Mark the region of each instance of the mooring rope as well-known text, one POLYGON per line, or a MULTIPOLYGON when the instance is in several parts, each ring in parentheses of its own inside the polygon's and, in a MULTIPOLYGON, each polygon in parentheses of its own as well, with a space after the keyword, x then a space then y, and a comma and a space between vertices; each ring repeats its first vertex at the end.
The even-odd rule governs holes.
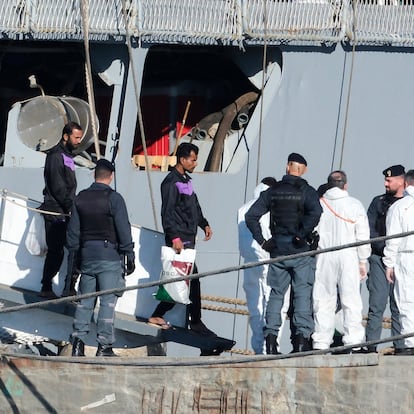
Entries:
POLYGON ((206 310, 223 312, 225 313, 229 313, 243 315, 248 316, 249 314, 248 310, 228 307, 211 305, 207 304, 202 304, 202 309, 206 310))
POLYGON ((218 302, 230 304, 239 305, 243 306, 247 305, 247 301, 242 299, 232 298, 223 297, 217 296, 205 295, 201 295, 201 299, 207 301, 218 302))

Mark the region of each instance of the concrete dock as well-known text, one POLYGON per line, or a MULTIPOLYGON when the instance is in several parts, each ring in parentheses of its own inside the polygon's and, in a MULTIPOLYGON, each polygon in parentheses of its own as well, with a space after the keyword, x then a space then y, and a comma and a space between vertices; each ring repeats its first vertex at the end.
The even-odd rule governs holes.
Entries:
POLYGON ((414 359, 409 356, 387 356, 375 354, 333 355, 317 355, 298 357, 282 356, 278 359, 264 356, 248 357, 225 356, 192 358, 151 357, 129 358, 87 358, 22 356, 3 353, 0 368, 0 411, 22 413, 73 413, 82 412, 117 413, 218 413, 222 414, 273 413, 333 413, 412 413, 414 409, 414 359))

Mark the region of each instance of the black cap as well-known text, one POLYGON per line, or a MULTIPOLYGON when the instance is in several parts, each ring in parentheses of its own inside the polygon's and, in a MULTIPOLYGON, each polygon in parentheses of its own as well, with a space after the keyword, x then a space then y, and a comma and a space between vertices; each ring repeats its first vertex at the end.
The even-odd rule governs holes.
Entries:
POLYGON ((112 172, 116 171, 115 170, 115 168, 113 164, 109 161, 107 159, 101 158, 96 163, 96 167, 94 168, 102 168, 112 172))
POLYGON ((288 158, 288 162, 296 162, 303 165, 307 166, 307 163, 304 157, 301 155, 297 153, 291 153, 288 158))
POLYGON ((394 165, 386 169, 382 172, 385 177, 390 177, 401 176, 405 174, 405 170, 403 166, 401 165, 394 165))

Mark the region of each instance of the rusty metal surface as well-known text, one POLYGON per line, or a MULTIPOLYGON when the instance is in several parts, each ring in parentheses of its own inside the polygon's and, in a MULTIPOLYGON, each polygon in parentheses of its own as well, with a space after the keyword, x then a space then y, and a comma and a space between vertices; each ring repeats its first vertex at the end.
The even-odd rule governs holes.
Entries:
POLYGON ((0 366, 0 411, 33 414, 39 412, 64 413, 90 412, 109 413, 239 413, 350 413, 355 412, 386 413, 390 412, 411 413, 414 406, 411 382, 414 362, 410 357, 347 355, 325 357, 317 356, 279 360, 263 360, 234 364, 231 357, 186 358, 151 357, 134 359, 116 358, 108 359, 108 363, 96 358, 37 358, 3 356, 0 366), (204 366, 196 364, 201 360, 205 362, 204 366), (214 362, 219 361, 226 364, 220 366, 214 362))

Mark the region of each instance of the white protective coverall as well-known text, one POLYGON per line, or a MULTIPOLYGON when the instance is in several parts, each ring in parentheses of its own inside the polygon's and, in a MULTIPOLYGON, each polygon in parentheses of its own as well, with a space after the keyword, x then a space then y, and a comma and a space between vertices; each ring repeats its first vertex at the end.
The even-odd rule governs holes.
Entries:
MULTIPOLYGON (((361 246, 317 255, 317 259, 313 297, 315 325, 315 331, 312 336, 314 349, 328 349, 333 340, 333 336, 335 328, 335 313, 337 306, 337 296, 339 292, 343 315, 344 333, 343 340, 344 346, 363 342, 365 333, 362 323, 362 301, 360 291, 360 266, 367 266, 367 260, 371 252, 370 244, 361 246)), ((365 209, 360 201, 348 195, 348 191, 335 187, 328 190, 321 199, 323 210, 317 229, 320 235, 319 248, 322 249, 368 239, 370 235, 369 223, 365 209)))
MULTIPOLYGON (((249 316, 249 322, 252 333, 251 342, 252 348, 256 354, 265 354, 263 328, 265 325, 266 304, 270 293, 270 288, 267 284, 267 279, 268 265, 262 265, 244 270, 243 288, 245 292, 249 316)), ((269 253, 262 249, 258 243, 253 239, 252 234, 245 224, 245 215, 249 209, 258 198, 261 192, 269 188, 266 184, 261 183, 254 189, 254 198, 242 206, 238 211, 238 224, 239 246, 240 253, 246 263, 270 259, 269 253)), ((266 213, 260 220, 263 236, 267 241, 271 236, 270 227, 270 213, 266 213)), ((285 302, 282 311, 282 321, 285 320, 289 304, 290 288, 285 297, 285 302)))
MULTIPOLYGON (((405 237, 390 239, 386 241, 384 252, 383 262, 387 268, 393 268, 395 280, 394 293, 396 302, 400 313, 401 328, 401 334, 405 334, 414 332, 414 235, 405 237)), ((393 204, 388 211, 386 221, 386 235, 391 235, 405 232, 414 231, 414 186, 409 185, 405 190, 405 196, 393 204)), ((404 345, 409 348, 414 348, 414 337, 405 338, 404 345)))

